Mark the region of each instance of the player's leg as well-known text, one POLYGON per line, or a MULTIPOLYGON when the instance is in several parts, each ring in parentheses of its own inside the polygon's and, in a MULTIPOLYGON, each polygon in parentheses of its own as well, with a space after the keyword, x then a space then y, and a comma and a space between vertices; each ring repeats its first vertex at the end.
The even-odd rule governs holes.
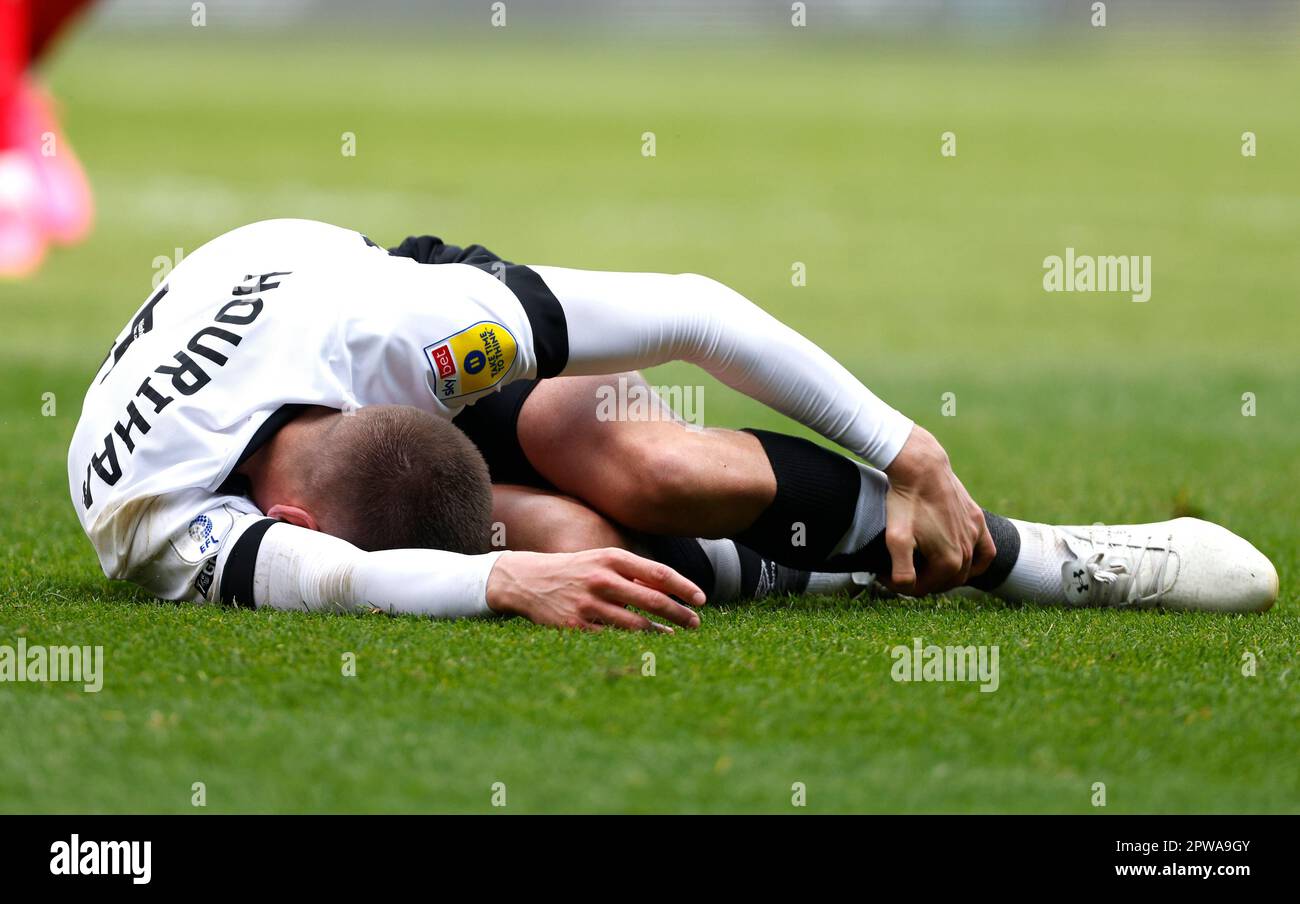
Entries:
MULTIPOLYGON (((730 537, 779 563, 807 571, 850 571, 889 575, 890 564, 885 539, 885 505, 889 484, 885 474, 805 440, 765 431, 696 430, 665 416, 605 421, 596 416, 600 388, 641 379, 637 374, 544 380, 521 401, 517 414, 518 446, 531 467, 551 483, 623 525, 646 532, 730 537)), ((1251 545, 1222 527, 1193 519, 1101 529, 1060 527, 1008 519, 985 511, 985 519, 998 550, 993 562, 969 584, 1013 602, 1145 605, 1240 611, 1267 608, 1277 596, 1277 575, 1270 562, 1251 545)))
POLYGON ((649 389, 639 373, 608 376, 564 377, 537 382, 521 402, 516 427, 520 452, 541 477, 564 493, 579 497, 618 522, 642 531, 678 535, 689 525, 701 536, 726 537, 746 529, 772 504, 778 488, 758 437, 738 431, 688 428, 662 402, 654 414, 644 410, 638 418, 601 419, 597 405, 609 389, 618 389, 620 382, 632 392, 649 389))
POLYGON ((884 542, 884 504, 889 481, 879 472, 806 440, 763 431, 700 430, 676 420, 665 406, 653 413, 643 407, 636 418, 604 419, 597 416, 597 402, 611 386, 644 392, 648 389, 638 373, 612 376, 563 378, 542 381, 520 402, 516 428, 520 453, 540 476, 563 492, 579 498, 616 522, 645 533, 732 538, 785 565, 803 570, 888 573, 889 557, 884 542))
POLYGON ((22 277, 34 272, 44 257, 46 238, 39 214, 42 196, 39 171, 21 146, 25 137, 17 122, 17 113, 22 93, 24 76, 29 60, 29 2, 0 2, 0 278, 22 277))
POLYGON ((630 549, 631 545, 624 531, 585 505, 573 498, 522 485, 493 484, 493 545, 512 550, 553 553, 572 552, 611 547, 630 549))
POLYGON ((835 573, 811 573, 782 566, 733 541, 640 535, 617 526, 576 499, 529 486, 493 484, 494 541, 512 550, 543 552, 570 552, 611 547, 623 548, 671 566, 704 590, 711 604, 757 600, 771 595, 811 593, 831 594, 856 593, 864 582, 850 575, 835 573))

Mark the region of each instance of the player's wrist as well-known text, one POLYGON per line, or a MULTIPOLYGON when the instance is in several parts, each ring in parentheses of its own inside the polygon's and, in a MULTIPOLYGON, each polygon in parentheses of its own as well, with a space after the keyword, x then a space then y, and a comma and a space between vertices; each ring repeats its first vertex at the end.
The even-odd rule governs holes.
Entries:
POLYGON ((488 608, 495 613, 502 615, 527 615, 530 595, 526 570, 523 566, 527 559, 534 557, 539 554, 516 551, 506 551, 499 555, 489 574, 485 589, 485 601, 488 608))
POLYGON ((948 455, 932 434, 919 425, 914 425, 908 439, 890 465, 883 469, 892 482, 905 485, 913 484, 928 475, 947 472, 951 467, 948 455))

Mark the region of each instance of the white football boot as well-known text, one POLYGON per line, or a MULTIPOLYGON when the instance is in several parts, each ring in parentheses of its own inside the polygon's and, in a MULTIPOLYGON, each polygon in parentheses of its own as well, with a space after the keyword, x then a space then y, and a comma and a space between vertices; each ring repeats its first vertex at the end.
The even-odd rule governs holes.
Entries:
POLYGON ((1273 605, 1279 592, 1279 579, 1272 562, 1247 541, 1223 527, 1200 519, 1185 517, 1163 522, 1135 525, 1055 526, 1052 533, 1068 546, 1071 556, 1061 567, 1062 588, 1069 605, 1156 608, 1227 613, 1265 611, 1273 605))

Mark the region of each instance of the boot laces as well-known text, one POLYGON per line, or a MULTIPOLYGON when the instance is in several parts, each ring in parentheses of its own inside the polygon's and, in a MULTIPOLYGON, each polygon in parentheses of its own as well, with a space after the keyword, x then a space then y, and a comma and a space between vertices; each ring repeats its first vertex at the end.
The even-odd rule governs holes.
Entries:
POLYGON ((1149 535, 1139 540, 1128 531, 1108 526, 1094 526, 1089 529, 1085 538, 1069 532, 1066 537, 1085 539, 1092 549, 1090 553, 1065 564, 1063 570, 1067 596, 1072 602, 1082 605, 1154 605, 1159 603, 1172 587, 1168 569, 1172 556, 1172 535, 1161 537, 1149 535))

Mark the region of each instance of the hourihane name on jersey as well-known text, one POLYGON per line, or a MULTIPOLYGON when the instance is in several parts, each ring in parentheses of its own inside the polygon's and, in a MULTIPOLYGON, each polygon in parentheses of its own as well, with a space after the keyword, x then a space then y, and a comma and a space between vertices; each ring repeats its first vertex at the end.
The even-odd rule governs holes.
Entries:
MULTIPOLYGON (((167 394, 167 382, 171 391, 182 396, 192 396, 208 385, 212 378, 210 369, 224 367, 230 358, 227 352, 239 346, 244 336, 230 328, 247 328, 262 314, 265 295, 282 284, 277 278, 290 275, 290 270, 246 276, 243 283, 231 289, 231 299, 223 303, 208 325, 197 331, 181 350, 175 352, 170 360, 158 365, 133 394, 144 402, 146 410, 143 414, 134 399, 127 403, 124 415, 105 436, 102 450, 90 456, 82 489, 83 506, 88 509, 93 505, 92 474, 111 487, 120 480, 136 447, 137 438, 147 435, 153 426, 149 418, 161 415, 176 396, 167 394), (171 379, 158 381, 162 388, 154 383, 154 373, 171 379), (202 365, 195 357, 205 359, 202 365)), ((145 305, 134 319, 126 335, 109 353, 112 362, 101 382, 111 373, 133 342, 152 329, 154 312, 167 294, 165 284, 145 305)))

